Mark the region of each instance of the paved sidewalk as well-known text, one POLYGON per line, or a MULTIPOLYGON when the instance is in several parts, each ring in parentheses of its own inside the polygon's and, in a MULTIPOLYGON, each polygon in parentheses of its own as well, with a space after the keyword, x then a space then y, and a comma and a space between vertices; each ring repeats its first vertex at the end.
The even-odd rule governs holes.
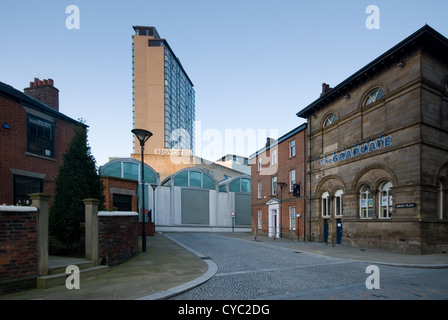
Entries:
POLYGON ((334 257, 372 262, 378 264, 385 264, 393 266, 415 267, 424 268, 448 268, 448 253, 440 254, 416 255, 395 252, 384 250, 363 248, 328 244, 312 242, 295 241, 290 239, 279 238, 275 239, 273 237, 259 236, 255 237, 253 234, 243 233, 229 233, 220 235, 244 240, 261 242, 266 244, 284 247, 294 250, 334 257))
POLYGON ((80 280, 80 289, 68 290, 64 285, 47 289, 33 289, 8 295, 0 296, 0 300, 26 300, 30 299, 43 300, 114 300, 149 299, 160 299, 198 285, 210 277, 208 264, 193 253, 180 246, 162 234, 157 234, 153 237, 147 237, 147 250, 144 254, 141 250, 138 255, 126 262, 110 268, 108 272, 92 277, 80 280))
MULTIPOLYGON (((157 234, 153 237, 147 237, 147 252, 139 254, 127 262, 110 268, 108 272, 85 279, 81 278, 79 290, 68 290, 64 285, 48 289, 34 289, 8 295, 0 296, 0 300, 26 300, 30 299, 43 300, 129 300, 133 299, 150 300, 165 299, 199 285, 208 280, 217 272, 217 268, 213 261, 190 249, 170 238, 168 234, 157 234)), ((254 237, 254 235, 247 233, 222 233, 218 235, 248 241, 255 241, 274 246, 278 246, 294 250, 348 259, 367 261, 377 264, 385 264, 399 266, 430 268, 448 268, 448 254, 418 255, 412 255, 380 250, 367 249, 337 245, 327 245, 319 243, 295 241, 287 239, 275 239, 263 236, 254 237)))

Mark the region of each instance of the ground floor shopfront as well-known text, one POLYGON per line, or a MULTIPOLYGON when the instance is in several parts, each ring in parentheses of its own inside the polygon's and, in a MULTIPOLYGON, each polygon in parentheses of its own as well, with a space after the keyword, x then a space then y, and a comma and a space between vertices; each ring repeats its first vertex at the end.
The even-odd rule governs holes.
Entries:
POLYGON ((440 150, 426 150, 430 155, 437 151, 438 157, 434 156, 430 162, 419 150, 426 149, 417 143, 408 146, 390 146, 389 151, 373 155, 366 155, 359 159, 353 159, 326 166, 316 167, 309 175, 311 182, 311 195, 307 205, 307 213, 310 217, 308 226, 311 241, 354 246, 362 248, 378 248, 410 253, 439 253, 448 251, 448 222, 447 207, 448 155, 440 150))

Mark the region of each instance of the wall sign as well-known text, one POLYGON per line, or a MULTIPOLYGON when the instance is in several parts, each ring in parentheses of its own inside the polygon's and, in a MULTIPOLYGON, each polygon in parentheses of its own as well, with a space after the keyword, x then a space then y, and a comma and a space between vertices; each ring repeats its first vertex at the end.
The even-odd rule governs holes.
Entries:
POLYGON ((387 136, 385 137, 381 136, 375 140, 368 140, 363 144, 359 146, 355 144, 352 148, 338 152, 334 152, 333 155, 327 157, 326 155, 319 160, 319 158, 316 159, 322 167, 338 163, 338 162, 359 156, 360 155, 385 148, 391 146, 391 136, 387 136))
POLYGON ((417 204, 415 203, 405 203, 401 204, 397 204, 396 203, 395 208, 413 208, 417 207, 417 204))

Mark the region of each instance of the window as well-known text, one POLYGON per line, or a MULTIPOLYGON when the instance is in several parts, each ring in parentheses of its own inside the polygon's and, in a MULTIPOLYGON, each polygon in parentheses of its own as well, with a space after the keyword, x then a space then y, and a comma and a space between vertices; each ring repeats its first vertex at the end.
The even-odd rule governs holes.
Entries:
POLYGON ((118 211, 132 211, 132 195, 114 194, 113 195, 113 207, 118 211))
POLYGON ((277 163, 277 150, 272 150, 272 165, 276 165, 277 163))
POLYGON ((289 142, 289 157, 294 157, 296 154, 295 140, 293 140, 289 142))
POLYGON ((444 187, 444 180, 440 179, 439 181, 437 197, 437 208, 438 218, 441 220, 447 219, 447 199, 448 199, 446 190, 444 187))
POLYGON ((339 217, 343 215, 343 200, 342 202, 343 191, 341 190, 337 190, 335 193, 335 216, 339 217))
POLYGON ((290 230, 296 230, 296 225, 295 214, 296 216, 295 210, 295 206, 290 206, 292 207, 289 207, 290 226, 290 230))
POLYGON ((202 187, 202 173, 200 172, 193 171, 189 171, 190 178, 189 176, 190 182, 190 187, 202 187))
POLYGON ((338 120, 338 116, 335 114, 333 113, 329 115, 324 122, 324 127, 326 127, 332 124, 338 120))
POLYGON ((258 172, 261 171, 262 167, 262 159, 260 158, 258 158, 257 162, 258 168, 258 172))
POLYGON ((272 195, 277 195, 277 177, 273 177, 272 180, 272 195))
POLYGON ((364 219, 373 218, 373 210, 374 204, 373 195, 369 186, 364 186, 361 188, 360 199, 360 218, 364 219))
POLYGON ((174 186, 189 187, 194 187, 215 190, 216 184, 212 177, 204 173, 197 171, 190 170, 186 170, 178 173, 174 176, 174 186))
POLYGON ((385 94, 384 90, 380 88, 373 89, 375 90, 370 91, 365 100, 364 105, 365 106, 366 106, 377 101, 382 98, 385 94))
POLYGON ((293 170, 289 172, 289 190, 291 193, 294 189, 294 185, 296 182, 296 174, 295 170, 293 170))
POLYGON ((250 193, 251 191, 251 181, 250 179, 242 178, 241 179, 241 192, 245 192, 250 193))
POLYGON ((19 203, 25 203, 30 200, 29 194, 34 193, 43 193, 43 180, 38 178, 24 176, 14 175, 13 178, 13 199, 15 206, 19 203))
POLYGON ((34 154, 49 157, 54 157, 54 124, 48 121, 32 116, 28 116, 27 133, 27 151, 34 154))
POLYGON ((328 192, 324 192, 322 195, 322 202, 321 207, 322 213, 322 217, 326 218, 330 217, 329 206, 329 194, 328 192))
POLYGON ((258 229, 262 229, 262 210, 258 210, 258 229))
POLYGON ((380 208, 379 209, 379 218, 390 218, 391 216, 393 205, 392 195, 391 194, 390 189, 393 185, 389 182, 385 182, 380 188, 379 197, 380 208))
POLYGON ((262 197, 262 183, 260 180, 258 183, 258 199, 261 199, 262 197))

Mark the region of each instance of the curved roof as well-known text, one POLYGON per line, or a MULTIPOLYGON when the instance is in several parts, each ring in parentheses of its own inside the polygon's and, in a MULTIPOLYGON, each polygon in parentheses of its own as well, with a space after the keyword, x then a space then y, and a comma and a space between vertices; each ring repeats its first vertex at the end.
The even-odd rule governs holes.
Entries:
MULTIPOLYGON (((104 165, 99 168, 100 174, 104 176, 109 176, 139 181, 140 176, 141 172, 141 161, 136 160, 131 158, 118 158, 110 161, 104 165)), ((145 183, 154 184, 160 185, 160 180, 159 174, 151 167, 145 163, 144 168, 144 177, 145 183)))
POLYGON ((184 168, 173 174, 169 176, 162 181, 161 185, 166 186, 191 187, 201 188, 205 189, 216 190, 217 188, 217 181, 210 175, 208 171, 200 168, 194 167, 190 167, 188 168, 184 168))

